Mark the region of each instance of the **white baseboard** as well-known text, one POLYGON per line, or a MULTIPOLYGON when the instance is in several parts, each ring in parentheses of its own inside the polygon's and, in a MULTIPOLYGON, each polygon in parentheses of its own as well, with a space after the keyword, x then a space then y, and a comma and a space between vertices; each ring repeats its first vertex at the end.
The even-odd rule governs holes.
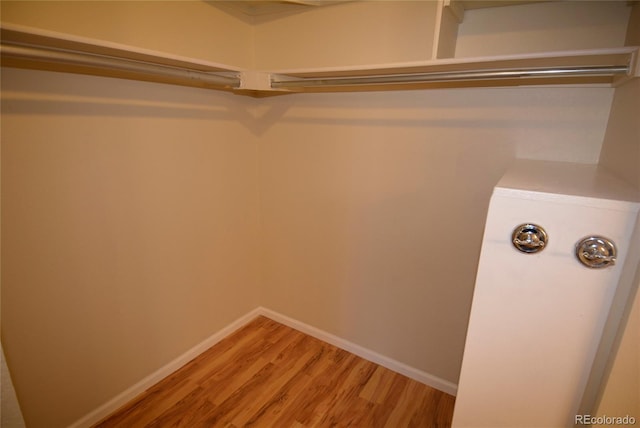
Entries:
POLYGON ((266 317, 300 331, 313 337, 350 352, 362 358, 372 362, 424 384, 449 394, 455 396, 457 392, 457 385, 453 383, 385 356, 344 339, 312 326, 263 307, 258 307, 258 313, 266 317))
POLYGON ((255 318, 261 315, 352 353, 360 357, 439 390, 455 396, 457 391, 457 385, 453 383, 432 375, 380 354, 317 328, 263 307, 258 307, 239 318, 190 349, 183 354, 138 382, 88 414, 71 424, 68 428, 84 428, 89 427, 106 417, 128 402, 196 357, 229 335, 255 318))
POLYGON ((81 428, 90 427, 109 415, 158 382, 174 372, 233 332, 246 324, 261 314, 261 308, 257 308, 242 316, 193 347, 178 357, 127 389, 99 407, 72 424, 67 428, 81 428))

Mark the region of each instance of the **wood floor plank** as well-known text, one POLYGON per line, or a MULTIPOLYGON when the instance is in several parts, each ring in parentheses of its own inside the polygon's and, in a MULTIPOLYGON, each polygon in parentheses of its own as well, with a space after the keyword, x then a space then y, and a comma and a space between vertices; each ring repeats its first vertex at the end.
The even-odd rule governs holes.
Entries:
POLYGON ((231 363, 216 374, 207 379, 202 385, 209 390, 208 394, 210 400, 215 404, 221 404, 246 383, 250 381, 266 364, 276 359, 278 355, 289 352, 294 352, 296 348, 306 337, 302 334, 292 330, 290 334, 281 336, 276 342, 272 342, 271 345, 262 345, 263 352, 257 352, 252 349, 248 349, 248 356, 231 363))
MULTIPOLYGON (((239 386, 227 399, 220 403, 214 414, 207 419, 207 423, 216 423, 218 414, 223 414, 226 422, 242 427, 263 405, 260 398, 264 396, 271 396, 297 372, 314 354, 308 347, 309 337, 304 335, 296 335, 276 356, 273 362, 267 362, 263 369, 246 382, 239 386), (282 363, 286 355, 288 355, 286 363, 282 363), (246 403, 240 406, 236 403, 241 402, 246 403), (295 359, 291 359, 291 355, 295 355, 295 359)), ((260 360, 267 361, 262 357, 260 353, 260 360)), ((282 346, 287 342, 281 341, 282 346)))
POLYGON ((363 359, 356 359, 355 364, 348 374, 341 388, 321 402, 316 408, 316 418, 310 422, 310 426, 332 426, 341 422, 348 422, 347 414, 351 411, 354 402, 375 371, 377 365, 363 359))
POLYGON ((313 382, 295 399, 290 408, 292 413, 283 415, 284 417, 275 421, 277 426, 286 426, 295 421, 299 422, 307 426, 312 426, 311 422, 316 419, 327 407, 323 404, 328 400, 330 400, 335 391, 339 391, 342 383, 346 380, 347 375, 357 361, 357 356, 350 354, 347 358, 343 359, 342 364, 338 365, 332 361, 327 361, 324 365, 324 370, 313 377, 313 382))
POLYGON ((265 317, 258 317, 149 389, 95 426, 100 428, 119 427, 216 427, 229 428, 252 427, 364 427, 368 428, 385 427, 393 428, 414 427, 450 427, 455 398, 358 357, 348 352, 278 323, 265 317))
POLYGON ((397 404, 394 408, 386 422, 385 427, 390 428, 410 426, 415 426, 416 421, 411 422, 414 414, 422 412, 427 413, 430 409, 423 409, 424 403, 424 398, 428 390, 416 382, 416 383, 411 382, 407 384, 405 388, 402 392, 397 404))
POLYGON ((156 428, 193 426, 195 426, 199 415, 212 412, 215 407, 208 399, 202 388, 196 388, 192 392, 145 426, 156 428))
POLYGON ((376 403, 382 403, 385 399, 393 381, 395 374, 391 371, 380 366, 378 366, 371 377, 366 384, 359 395, 363 399, 376 403))
MULTIPOLYGON (((271 397, 277 394, 278 391, 294 377, 313 355, 313 350, 308 350, 305 354, 301 355, 295 362, 290 365, 284 364, 280 365, 271 380, 259 392, 258 398, 271 397)), ((254 418, 252 417, 260 412, 263 406, 263 400, 257 399, 247 405, 243 406, 240 411, 233 419, 233 423, 239 426, 246 426, 248 421, 254 418)))
MULTIPOLYGON (((313 382, 313 378, 301 371, 299 371, 275 394, 269 399, 264 402, 261 407, 245 424, 246 427, 277 426, 275 421, 285 414, 294 415, 290 410, 291 404, 295 398, 313 382)), ((295 425, 300 423, 293 421, 291 425, 295 425)))
POLYGON ((317 382, 312 373, 325 362, 332 361, 330 357, 334 347, 317 340, 311 339, 311 343, 315 345, 312 349, 313 351, 312 355, 292 377, 276 392, 263 405, 252 418, 247 421, 245 426, 279 426, 276 424, 284 424, 299 425, 299 423, 290 417, 296 417, 298 413, 295 410, 297 403, 303 403, 305 400, 305 394, 309 392, 312 385, 317 382))

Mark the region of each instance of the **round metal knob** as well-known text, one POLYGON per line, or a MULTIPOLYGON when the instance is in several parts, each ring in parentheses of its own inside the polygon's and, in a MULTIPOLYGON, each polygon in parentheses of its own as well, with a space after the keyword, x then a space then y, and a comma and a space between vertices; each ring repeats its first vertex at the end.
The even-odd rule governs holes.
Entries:
POLYGON ((518 226, 514 229, 512 236, 512 242, 515 248, 524 253, 535 253, 542 250, 547 246, 548 238, 546 231, 541 227, 534 224, 526 223, 518 226))
POLYGON ((614 265, 617 257, 617 251, 615 245, 611 241, 606 238, 597 236, 592 236, 588 237, 585 237, 576 244, 576 256, 582 264, 590 268, 602 268, 614 265))

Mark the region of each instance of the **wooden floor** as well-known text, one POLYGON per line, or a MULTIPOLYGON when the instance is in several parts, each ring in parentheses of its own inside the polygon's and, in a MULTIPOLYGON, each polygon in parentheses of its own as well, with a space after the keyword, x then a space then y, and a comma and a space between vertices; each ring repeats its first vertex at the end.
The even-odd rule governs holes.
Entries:
POLYGON ((264 317, 260 317, 223 340, 98 424, 97 427, 276 427, 280 428, 295 427, 447 427, 451 425, 454 397, 429 387, 264 317))

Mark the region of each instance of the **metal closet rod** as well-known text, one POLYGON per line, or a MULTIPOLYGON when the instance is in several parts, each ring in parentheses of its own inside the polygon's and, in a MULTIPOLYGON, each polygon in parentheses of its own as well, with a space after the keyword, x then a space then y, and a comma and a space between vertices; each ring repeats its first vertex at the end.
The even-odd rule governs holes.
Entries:
POLYGON ((0 50, 3 58, 9 58, 42 61, 80 66, 96 67, 107 69, 164 77, 176 78, 196 82, 231 88, 236 88, 240 86, 240 76, 226 76, 198 70, 194 70, 122 58, 82 52, 75 52, 50 48, 44 48, 22 45, 17 45, 2 43, 0 50))
MULTIPOLYGON (((629 73, 629 66, 612 65, 614 66, 577 66, 567 67, 499 69, 470 71, 454 71, 362 76, 310 78, 294 78, 286 76, 271 76, 271 85, 272 89, 353 86, 362 85, 442 82, 528 78, 596 76, 610 76, 629 73)), ((138 73, 155 76, 173 78, 225 88, 235 89, 241 86, 240 74, 226 75, 215 72, 208 72, 111 56, 52 48, 7 43, 3 42, 0 47, 2 57, 7 58, 41 61, 138 73)))
POLYGON ((384 84, 417 83, 486 80, 524 78, 561 77, 597 76, 611 76, 619 74, 628 74, 629 66, 571 66, 573 67, 527 68, 500 69, 473 71, 456 71, 434 72, 387 75, 340 77, 308 78, 272 78, 271 84, 273 88, 294 88, 327 87, 384 84))

